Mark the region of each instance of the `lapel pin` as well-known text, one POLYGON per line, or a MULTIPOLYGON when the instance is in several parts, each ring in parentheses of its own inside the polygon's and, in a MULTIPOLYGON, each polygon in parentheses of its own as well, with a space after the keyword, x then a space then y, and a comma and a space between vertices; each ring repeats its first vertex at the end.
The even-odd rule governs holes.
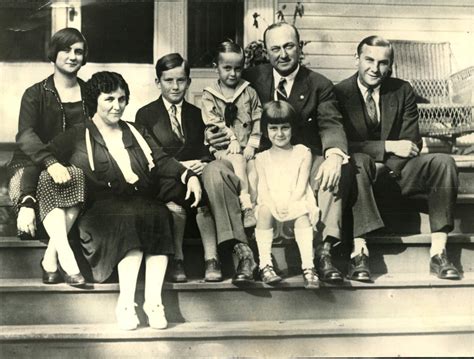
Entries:
POLYGON ((310 118, 306 121, 311 122, 312 120, 312 118, 310 118))
POLYGON ((303 100, 304 99, 304 95, 300 95, 300 100, 303 100))

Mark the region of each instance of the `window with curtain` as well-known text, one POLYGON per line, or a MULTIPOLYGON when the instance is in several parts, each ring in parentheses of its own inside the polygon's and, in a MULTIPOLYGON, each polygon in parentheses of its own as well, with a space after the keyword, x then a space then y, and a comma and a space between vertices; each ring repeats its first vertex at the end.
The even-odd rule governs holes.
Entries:
POLYGON ((128 1, 88 1, 81 7, 82 17, 82 32, 89 43, 89 61, 101 63, 119 62, 138 63, 153 63, 154 10, 154 0, 128 1))
POLYGON ((23 2, 10 2, 0 3, 0 61, 48 61, 46 54, 46 49, 51 36, 51 9, 49 1, 23 2))
POLYGON ((191 67, 211 67, 215 53, 215 49, 218 44, 227 39, 230 39, 242 46, 243 44, 243 30, 244 0, 188 0, 187 57, 191 67))

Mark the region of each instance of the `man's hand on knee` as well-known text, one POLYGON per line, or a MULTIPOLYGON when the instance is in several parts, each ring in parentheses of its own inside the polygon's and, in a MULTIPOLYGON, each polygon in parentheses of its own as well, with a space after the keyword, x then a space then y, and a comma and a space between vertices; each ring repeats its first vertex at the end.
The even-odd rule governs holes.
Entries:
POLYGON ((415 157, 419 155, 419 149, 417 145, 411 141, 407 140, 397 140, 395 141, 385 141, 385 152, 394 154, 397 156, 404 158, 408 158, 415 157))
POLYGON ((323 161, 319 168, 315 178, 316 184, 316 190, 322 189, 324 191, 328 190, 335 193, 337 192, 339 183, 341 176, 341 168, 343 160, 342 157, 336 154, 331 154, 323 161))

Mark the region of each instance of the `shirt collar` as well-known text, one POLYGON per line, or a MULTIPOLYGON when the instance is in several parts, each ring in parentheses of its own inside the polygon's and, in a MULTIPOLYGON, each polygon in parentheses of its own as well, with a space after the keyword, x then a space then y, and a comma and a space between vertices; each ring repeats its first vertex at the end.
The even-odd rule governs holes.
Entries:
MULTIPOLYGON (((360 90, 363 97, 365 100, 368 90, 368 89, 365 85, 364 86, 357 75, 357 83, 359 90, 360 90)), ((381 85, 376 86, 378 87, 373 88, 373 96, 378 96, 380 92, 380 89, 381 85)))
POLYGON ((286 76, 281 76, 274 68, 273 71, 273 76, 275 81, 275 87, 280 82, 281 78, 285 78, 286 79, 288 83, 292 83, 294 81, 297 74, 300 68, 300 65, 298 64, 297 68, 291 73, 290 74, 286 76))
MULTIPOLYGON (((168 101, 162 96, 163 101, 166 109, 169 113, 170 109, 170 108, 173 104, 168 101)), ((183 103, 183 100, 181 100, 181 102, 175 105, 177 109, 177 111, 180 111, 183 103)))

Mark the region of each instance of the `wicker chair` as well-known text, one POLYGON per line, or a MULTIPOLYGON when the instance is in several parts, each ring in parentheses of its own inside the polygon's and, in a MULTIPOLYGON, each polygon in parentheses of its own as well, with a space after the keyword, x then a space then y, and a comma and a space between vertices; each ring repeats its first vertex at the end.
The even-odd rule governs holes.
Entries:
POLYGON ((453 56, 451 50, 450 43, 446 42, 441 43, 398 40, 392 40, 395 56, 393 70, 393 76, 409 81, 412 85, 417 96, 418 108, 420 116, 420 130, 423 136, 440 138, 453 142, 457 137, 474 132, 473 109, 474 99, 473 95, 474 85, 474 66, 452 74, 452 62, 453 56))

